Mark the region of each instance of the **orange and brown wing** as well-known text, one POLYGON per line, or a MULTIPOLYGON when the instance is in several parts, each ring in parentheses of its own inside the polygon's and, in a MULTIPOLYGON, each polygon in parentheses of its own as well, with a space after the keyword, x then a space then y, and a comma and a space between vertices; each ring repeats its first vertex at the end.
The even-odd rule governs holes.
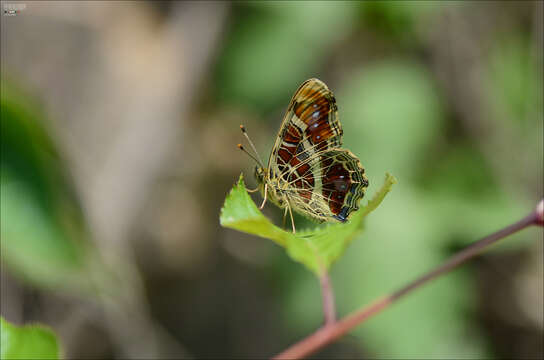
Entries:
POLYGON ((345 222, 352 211, 357 209, 359 200, 363 197, 365 188, 369 185, 363 169, 357 158, 347 150, 338 149, 341 145, 342 129, 338 119, 336 102, 333 94, 324 83, 317 79, 311 79, 304 82, 295 93, 289 105, 269 160, 269 179, 285 192, 293 209, 318 221, 329 221, 333 219, 345 222))
POLYGON ((316 184, 316 169, 319 165, 319 154, 341 145, 342 128, 338 120, 336 102, 332 93, 323 82, 317 79, 309 79, 300 86, 291 100, 269 159, 268 167, 269 171, 269 178, 289 182, 291 190, 298 190, 298 194, 308 202, 311 198, 311 194, 316 184))
POLYGON ((348 150, 340 149, 335 149, 325 153, 320 157, 322 173, 321 189, 317 189, 322 195, 327 204, 333 218, 344 223, 347 220, 352 212, 358 210, 358 204, 364 195, 369 183, 364 173, 364 169, 357 157, 348 150))
POLYGON ((269 160, 269 165, 287 165, 295 155, 302 156, 332 148, 341 147, 342 128, 338 120, 336 101, 332 93, 324 83, 317 79, 308 79, 300 86, 292 98, 284 118, 269 160))

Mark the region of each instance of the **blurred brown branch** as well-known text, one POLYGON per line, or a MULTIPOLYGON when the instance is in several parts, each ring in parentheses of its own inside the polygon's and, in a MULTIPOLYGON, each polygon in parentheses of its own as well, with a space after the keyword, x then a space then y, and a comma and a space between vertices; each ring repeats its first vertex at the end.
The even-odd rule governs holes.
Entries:
MULTIPOLYGON (((336 340, 358 325, 362 323, 372 316, 377 314, 399 299, 442 275, 447 273, 477 255, 488 246, 514 233, 533 225, 544 226, 544 199, 542 199, 531 213, 522 219, 492 234, 477 241, 459 252, 441 265, 394 292, 347 316, 337 322, 331 321, 327 315, 327 307, 325 306, 325 312, 326 322, 324 326, 306 338, 293 345, 272 359, 300 359, 312 354, 328 344, 336 340)), ((324 305, 328 295, 328 291, 323 291, 324 305)))

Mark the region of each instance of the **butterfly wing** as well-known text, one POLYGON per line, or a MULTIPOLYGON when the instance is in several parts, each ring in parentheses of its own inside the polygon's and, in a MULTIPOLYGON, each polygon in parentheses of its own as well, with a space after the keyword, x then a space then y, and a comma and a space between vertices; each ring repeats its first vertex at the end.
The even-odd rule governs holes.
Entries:
POLYGON ((358 201, 363 197, 365 188, 369 185, 359 160, 349 151, 338 149, 341 145, 342 128, 338 119, 336 102, 332 93, 323 82, 317 79, 310 79, 303 83, 295 93, 289 105, 269 160, 269 184, 280 189, 293 209, 320 222, 333 220, 346 221, 350 213, 358 208, 358 201))
POLYGON ((364 195, 369 183, 364 173, 364 169, 356 156, 346 149, 332 149, 320 155, 317 162, 310 170, 313 175, 314 185, 310 192, 304 187, 299 186, 302 180, 304 185, 304 178, 300 177, 289 186, 286 193, 289 203, 295 210, 320 222, 336 220, 342 222, 347 221, 351 213, 359 209, 358 204, 364 195))
POLYGON ((363 198, 365 191, 369 184, 360 161, 354 154, 347 150, 341 149, 334 149, 327 152, 320 157, 322 176, 322 188, 315 190, 321 194, 329 209, 332 217, 338 221, 345 222, 349 217, 352 212, 358 210, 359 201, 363 198))
POLYGON ((283 120, 268 162, 268 169, 279 167, 280 172, 284 171, 288 163, 296 156, 303 158, 311 153, 341 146, 342 129, 338 119, 336 101, 332 93, 324 83, 317 79, 309 79, 304 82, 295 93, 291 100, 283 120))

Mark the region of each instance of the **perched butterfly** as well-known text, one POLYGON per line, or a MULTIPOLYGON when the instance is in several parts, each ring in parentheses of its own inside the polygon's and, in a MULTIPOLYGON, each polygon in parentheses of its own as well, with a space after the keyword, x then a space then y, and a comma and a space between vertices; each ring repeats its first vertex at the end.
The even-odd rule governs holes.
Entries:
POLYGON ((341 139, 343 132, 338 118, 336 102, 333 94, 323 82, 317 79, 309 79, 302 84, 295 93, 287 109, 266 167, 262 163, 254 146, 242 125, 240 127, 256 154, 256 159, 239 144, 240 148, 259 163, 255 170, 255 175, 259 185, 254 191, 260 190, 264 197, 261 210, 268 199, 285 210, 284 217, 289 211, 294 234, 295 228, 292 214, 293 210, 318 222, 335 221, 345 222, 354 211, 358 210, 358 203, 362 198, 369 183, 364 173, 364 169, 357 157, 348 150, 341 149, 341 139))

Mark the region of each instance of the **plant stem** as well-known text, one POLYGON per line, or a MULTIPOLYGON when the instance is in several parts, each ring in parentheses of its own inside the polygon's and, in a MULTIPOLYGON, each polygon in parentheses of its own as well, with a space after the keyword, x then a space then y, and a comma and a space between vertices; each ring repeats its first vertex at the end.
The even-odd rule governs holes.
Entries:
POLYGON ((334 299, 334 295, 331 284, 329 275, 327 271, 323 271, 319 277, 321 288, 323 303, 323 307, 325 326, 333 325, 336 321, 336 315, 334 299))
MULTIPOLYGON (((378 313, 399 299, 430 281, 450 271, 478 254, 485 248, 501 239, 506 237, 531 225, 538 225, 543 226, 543 199, 531 214, 520 220, 492 234, 477 241, 459 252, 441 265, 387 296, 379 299, 367 306, 347 316, 335 323, 324 326, 304 339, 293 345, 274 357, 273 359, 298 359, 303 358, 313 353, 342 336, 355 327, 363 322, 370 317, 378 313)), ((325 304, 325 291, 324 293, 324 306, 325 304)))

